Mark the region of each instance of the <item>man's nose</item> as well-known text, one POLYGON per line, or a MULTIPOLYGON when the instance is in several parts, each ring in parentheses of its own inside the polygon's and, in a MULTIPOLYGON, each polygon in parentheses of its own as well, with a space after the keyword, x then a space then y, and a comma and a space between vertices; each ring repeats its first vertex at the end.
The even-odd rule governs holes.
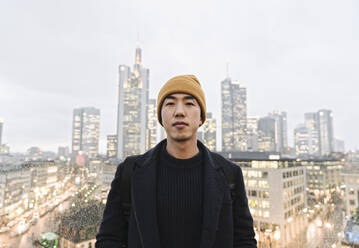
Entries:
POLYGON ((184 107, 183 103, 180 103, 176 104, 175 113, 176 118, 178 116, 184 116, 185 114, 184 107))

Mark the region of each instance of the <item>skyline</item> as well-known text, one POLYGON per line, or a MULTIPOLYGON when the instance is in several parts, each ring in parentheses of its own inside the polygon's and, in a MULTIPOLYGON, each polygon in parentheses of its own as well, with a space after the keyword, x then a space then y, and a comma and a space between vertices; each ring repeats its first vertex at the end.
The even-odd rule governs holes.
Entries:
POLYGON ((356 95, 359 76, 355 72, 359 64, 356 58, 359 54, 357 43, 359 33, 354 28, 359 21, 356 11, 359 5, 353 1, 344 1, 338 5, 334 1, 304 2, 291 1, 284 3, 259 1, 259 5, 250 2, 236 3, 227 5, 210 2, 193 4, 191 10, 180 4, 132 2, 120 4, 114 1, 98 4, 94 1, 76 2, 34 1, 30 4, 23 0, 22 4, 7 2, 0 12, 0 29, 8 38, 0 40, 0 107, 0 118, 4 119, 3 142, 9 144, 11 152, 24 151, 31 146, 38 146, 43 149, 56 151, 57 147, 71 144, 71 120, 73 108, 91 106, 101 109, 100 140, 100 151, 104 154, 106 147, 106 136, 116 132, 116 115, 118 80, 118 68, 120 64, 133 65, 137 34, 140 33, 143 63, 150 71, 150 98, 156 98, 158 90, 172 76, 184 73, 192 73, 198 77, 206 93, 208 111, 217 119, 217 130, 221 130, 220 105, 220 82, 226 78, 226 64, 230 63, 229 76, 247 88, 248 116, 264 116, 275 110, 287 112, 289 145, 293 147, 293 131, 297 124, 304 122, 304 113, 327 109, 332 110, 334 115, 334 136, 345 141, 346 150, 358 148, 359 133, 355 131, 359 118, 354 106, 359 105, 359 100, 356 95), (135 20, 133 25, 127 24, 129 20, 135 20))

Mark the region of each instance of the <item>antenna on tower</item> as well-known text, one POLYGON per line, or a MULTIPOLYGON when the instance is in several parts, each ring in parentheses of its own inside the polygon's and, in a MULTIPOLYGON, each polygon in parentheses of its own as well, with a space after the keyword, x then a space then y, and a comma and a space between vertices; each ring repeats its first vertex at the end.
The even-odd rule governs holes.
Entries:
POLYGON ((226 70, 227 78, 229 78, 229 64, 227 61, 226 66, 226 70))

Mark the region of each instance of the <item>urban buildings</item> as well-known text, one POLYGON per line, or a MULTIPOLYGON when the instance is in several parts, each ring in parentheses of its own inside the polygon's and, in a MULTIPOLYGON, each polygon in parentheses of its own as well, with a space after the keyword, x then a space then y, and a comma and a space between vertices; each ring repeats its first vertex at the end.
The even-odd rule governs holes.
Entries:
POLYGON ((69 147, 67 146, 63 146, 65 147, 60 146, 59 148, 58 146, 58 157, 61 157, 66 158, 70 156, 70 154, 69 147))
POLYGON ((146 138, 146 150, 148 150, 153 147, 157 144, 157 115, 156 110, 157 112, 156 105, 156 100, 154 99, 150 99, 148 100, 147 109, 147 119, 146 138))
POLYGON ((72 144, 72 154, 75 155, 81 153, 89 158, 96 157, 98 155, 99 145, 99 138, 100 116, 100 110, 92 107, 86 107, 82 108, 78 108, 74 109, 73 114, 72 144))
POLYGON ((345 199, 344 197, 345 203, 346 215, 348 216, 352 216, 355 214, 359 214, 357 213, 357 209, 359 206, 359 169, 357 168, 349 168, 348 169, 344 169, 341 173, 345 187, 345 199))
POLYGON ((281 159, 278 153, 273 154, 269 153, 254 152, 250 153, 228 153, 223 155, 229 158, 242 169, 245 186, 247 193, 249 207, 254 220, 254 226, 260 241, 259 248, 262 245, 269 245, 266 247, 294 247, 289 244, 307 227, 307 221, 305 213, 306 203, 306 168, 300 161, 285 159, 281 159))
POLYGON ((202 127, 203 127, 202 137, 201 138, 203 142, 207 147, 208 149, 212 151, 216 151, 216 119, 214 118, 213 117, 211 112, 208 112, 206 116, 206 120, 202 127))
POLYGON ((107 135, 107 153, 106 151, 107 158, 116 158, 117 156, 117 135, 107 135))
POLYGON ((135 64, 132 73, 129 66, 123 65, 119 65, 119 77, 118 100, 117 127, 117 157, 121 160, 127 156, 144 153, 146 149, 146 134, 148 109, 147 109, 149 90, 149 69, 144 68, 141 63, 142 57, 142 52, 140 47, 136 47, 135 64))
POLYGON ((294 130, 294 146, 296 153, 297 156, 300 157, 307 157, 310 152, 312 143, 311 142, 311 130, 304 125, 306 124, 298 124, 296 128, 294 130))
POLYGON ((288 145, 287 128, 287 113, 285 112, 280 112, 276 110, 272 112, 274 113, 269 113, 269 117, 273 118, 275 122, 275 129, 274 127, 275 133, 275 151, 280 152, 285 152, 288 145))
POLYGON ((307 141, 309 145, 308 154, 311 155, 318 156, 319 154, 319 129, 318 124, 319 126, 317 113, 305 113, 304 115, 305 121, 305 125, 308 129, 308 141, 307 141))
POLYGON ((274 151, 276 150, 275 137, 275 121, 272 117, 268 116, 264 117, 263 117, 258 120, 258 150, 262 152, 267 152, 274 151))
POLYGON ((221 108, 222 122, 222 151, 247 151, 247 103, 246 88, 240 86, 239 82, 231 80, 232 79, 228 77, 221 82, 221 98, 222 104, 221 108))
POLYGON ((4 123, 2 119, 0 117, 0 148, 2 145, 2 139, 3 127, 4 123))
POLYGON ((332 111, 323 109, 318 111, 318 121, 319 139, 320 155, 327 155, 332 152, 334 151, 334 147, 333 126, 333 116, 332 111))
POLYGON ((254 151, 258 151, 258 122, 260 118, 261 117, 255 116, 248 116, 247 119, 247 150, 252 152, 254 151))

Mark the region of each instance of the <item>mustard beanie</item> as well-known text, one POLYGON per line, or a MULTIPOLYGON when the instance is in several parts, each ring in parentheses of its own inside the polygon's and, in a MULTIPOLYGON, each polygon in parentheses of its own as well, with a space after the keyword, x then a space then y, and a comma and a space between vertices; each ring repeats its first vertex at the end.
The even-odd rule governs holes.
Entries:
POLYGON ((176 93, 184 93, 189 94, 195 97, 200 106, 201 110, 202 126, 206 119, 206 106, 205 95, 197 78, 193 75, 180 75, 169 79, 161 89, 158 95, 157 100, 157 115, 159 123, 162 125, 161 111, 162 105, 164 101, 167 96, 176 93))

